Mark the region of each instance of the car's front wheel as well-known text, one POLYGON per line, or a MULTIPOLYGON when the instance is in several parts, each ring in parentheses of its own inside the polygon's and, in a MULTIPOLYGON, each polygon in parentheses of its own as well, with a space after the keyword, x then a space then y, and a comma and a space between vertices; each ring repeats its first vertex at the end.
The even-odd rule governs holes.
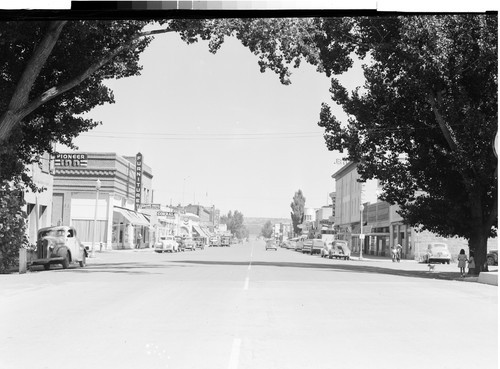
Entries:
POLYGON ((80 268, 81 266, 82 268, 86 266, 86 256, 84 252, 82 255, 82 259, 83 260, 79 261, 80 268))
POLYGON ((61 263, 63 269, 67 269, 69 266, 69 254, 66 252, 64 256, 63 261, 61 263))

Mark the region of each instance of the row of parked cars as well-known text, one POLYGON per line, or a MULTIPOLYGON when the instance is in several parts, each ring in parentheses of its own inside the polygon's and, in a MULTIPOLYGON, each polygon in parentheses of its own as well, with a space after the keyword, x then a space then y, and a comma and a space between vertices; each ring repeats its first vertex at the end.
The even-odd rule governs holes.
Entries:
POLYGON ((321 239, 307 239, 303 237, 296 238, 293 238, 282 242, 281 247, 304 253, 314 254, 318 254, 322 257, 333 259, 333 258, 340 259, 349 260, 351 256, 351 252, 348 246, 348 242, 343 240, 335 240, 328 242, 321 239))
POLYGON ((204 245, 201 240, 195 240, 192 238, 186 238, 175 236, 169 235, 161 236, 159 240, 155 245, 155 252, 159 253, 168 252, 176 252, 188 250, 194 251, 197 249, 204 249, 204 245))

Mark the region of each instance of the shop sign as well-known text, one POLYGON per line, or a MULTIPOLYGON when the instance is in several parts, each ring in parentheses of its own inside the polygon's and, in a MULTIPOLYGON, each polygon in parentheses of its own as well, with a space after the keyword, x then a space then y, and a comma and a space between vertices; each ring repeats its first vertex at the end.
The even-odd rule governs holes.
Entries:
POLYGON ((67 154, 56 153, 54 156, 54 165, 60 167, 87 167, 88 163, 88 159, 87 154, 81 154, 77 153, 67 154))
POLYGON ((174 212, 162 211, 157 211, 157 216, 164 216, 168 218, 175 218, 175 214, 174 212))
POLYGON ((137 211, 139 208, 141 203, 142 187, 142 172, 143 158, 141 153, 137 153, 136 158, 136 169, 135 190, 135 210, 137 211))
POLYGON ((160 204, 141 204, 140 207, 142 209, 153 209, 158 210, 162 207, 161 206, 160 204))

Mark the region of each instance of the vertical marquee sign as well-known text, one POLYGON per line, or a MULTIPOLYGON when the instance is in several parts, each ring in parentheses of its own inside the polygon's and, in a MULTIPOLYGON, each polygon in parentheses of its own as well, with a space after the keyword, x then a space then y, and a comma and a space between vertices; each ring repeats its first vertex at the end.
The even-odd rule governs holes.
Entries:
POLYGON ((142 185, 142 182, 143 158, 141 153, 137 153, 136 158, 136 169, 135 190, 135 208, 136 212, 140 207, 141 203, 142 185))

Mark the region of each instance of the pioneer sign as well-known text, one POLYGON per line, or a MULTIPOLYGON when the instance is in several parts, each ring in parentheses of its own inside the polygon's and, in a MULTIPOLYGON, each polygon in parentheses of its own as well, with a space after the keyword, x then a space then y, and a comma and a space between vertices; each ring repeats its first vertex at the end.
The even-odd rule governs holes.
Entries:
POLYGON ((53 157, 54 159, 54 165, 60 167, 87 167, 88 163, 88 159, 87 154, 73 153, 55 153, 53 157))

